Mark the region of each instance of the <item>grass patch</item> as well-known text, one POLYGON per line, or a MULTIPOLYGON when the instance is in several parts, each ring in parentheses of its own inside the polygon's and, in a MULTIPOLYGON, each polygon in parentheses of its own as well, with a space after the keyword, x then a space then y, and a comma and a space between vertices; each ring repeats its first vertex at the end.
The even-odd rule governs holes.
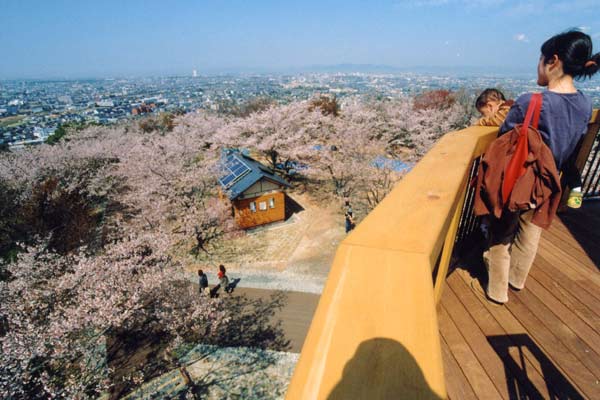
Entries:
POLYGON ((25 120, 26 116, 18 115, 16 116, 11 116, 3 118, 0 118, 0 127, 11 127, 19 125, 25 120))

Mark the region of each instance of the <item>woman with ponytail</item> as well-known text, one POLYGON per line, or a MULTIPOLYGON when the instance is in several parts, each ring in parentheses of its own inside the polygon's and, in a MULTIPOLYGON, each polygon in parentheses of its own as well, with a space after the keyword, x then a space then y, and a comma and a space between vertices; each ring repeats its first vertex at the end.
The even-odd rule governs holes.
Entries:
MULTIPOLYGON (((577 31, 569 31, 552 37, 541 46, 541 54, 537 69, 538 77, 537 84, 548 89, 542 92, 542 105, 538 128, 542 138, 551 151, 558 170, 562 170, 567 184, 572 190, 581 192, 581 178, 574 165, 576 149, 587 130, 592 111, 592 100, 576 88, 574 84, 576 80, 589 78, 600 70, 600 53, 593 54, 592 41, 588 34, 577 31)), ((488 299, 496 303, 505 303, 508 299, 508 290, 509 286, 514 290, 520 290, 524 288, 525 281, 536 254, 542 228, 532 223, 533 210, 517 212, 503 212, 500 219, 492 218, 490 226, 490 238, 489 249, 483 254, 488 270, 488 283, 484 293, 488 299)), ((510 131, 517 125, 523 123, 532 93, 520 96, 511 108, 504 123, 500 129, 500 135, 510 131)), ((474 286, 479 292, 483 288, 474 286)))

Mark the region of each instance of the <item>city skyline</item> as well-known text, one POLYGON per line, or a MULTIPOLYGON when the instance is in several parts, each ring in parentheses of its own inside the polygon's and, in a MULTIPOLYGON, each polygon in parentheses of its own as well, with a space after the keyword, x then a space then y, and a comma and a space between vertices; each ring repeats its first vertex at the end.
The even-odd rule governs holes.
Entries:
POLYGON ((68 79, 131 76, 191 76, 194 69, 200 75, 224 73, 279 73, 320 70, 349 65, 368 70, 420 70, 424 68, 443 70, 471 69, 483 71, 533 73, 541 43, 553 34, 569 29, 580 29, 593 36, 595 52, 599 51, 600 24, 593 19, 593 0, 558 1, 538 0, 522 2, 507 0, 447 0, 379 1, 367 5, 357 1, 306 2, 289 4, 265 1, 248 4, 240 1, 216 2, 182 0, 168 4, 151 0, 142 5, 109 1, 101 3, 87 3, 68 0, 46 2, 45 1, 2 2, 0 45, 3 61, 0 65, 0 79, 68 79))

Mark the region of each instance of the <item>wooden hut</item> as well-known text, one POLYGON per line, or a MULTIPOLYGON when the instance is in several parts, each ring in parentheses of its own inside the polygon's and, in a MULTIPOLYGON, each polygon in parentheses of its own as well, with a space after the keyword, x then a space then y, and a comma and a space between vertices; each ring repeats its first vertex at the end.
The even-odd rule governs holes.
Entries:
POLYGON ((252 158, 244 152, 232 149, 224 151, 221 162, 223 170, 223 175, 219 180, 222 191, 232 203, 234 217, 239 226, 245 229, 283 220, 285 219, 286 199, 284 189, 291 186, 285 180, 278 176, 270 169, 252 158))

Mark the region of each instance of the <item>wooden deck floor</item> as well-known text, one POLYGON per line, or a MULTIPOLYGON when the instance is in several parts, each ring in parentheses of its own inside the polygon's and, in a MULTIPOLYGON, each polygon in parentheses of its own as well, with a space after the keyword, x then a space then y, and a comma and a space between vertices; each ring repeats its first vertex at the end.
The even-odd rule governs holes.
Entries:
POLYGON ((524 290, 509 293, 509 302, 504 306, 495 306, 475 294, 469 285, 476 271, 459 267, 449 275, 438 309, 439 320, 448 394, 451 399, 600 399, 600 202, 589 201, 579 210, 571 210, 554 222, 551 228, 543 233, 539 250, 524 290))

